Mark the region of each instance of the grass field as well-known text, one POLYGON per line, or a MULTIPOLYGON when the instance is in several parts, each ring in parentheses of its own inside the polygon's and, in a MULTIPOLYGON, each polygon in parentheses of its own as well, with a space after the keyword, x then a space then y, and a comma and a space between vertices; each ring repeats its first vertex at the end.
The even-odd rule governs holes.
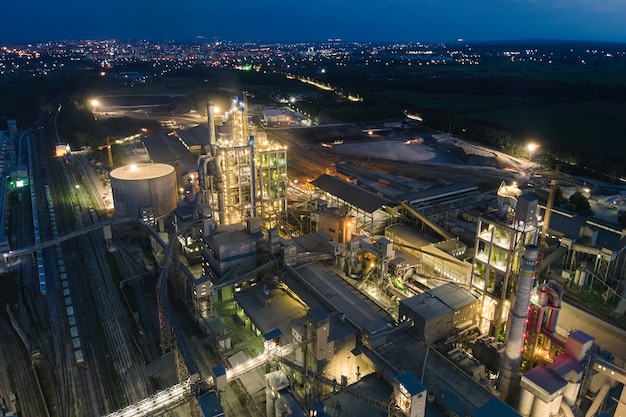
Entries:
POLYGON ((14 115, 18 109, 24 103, 29 101, 45 103, 46 99, 46 94, 54 91, 60 88, 62 81, 52 79, 48 80, 42 79, 36 79, 32 80, 20 80, 17 86, 12 82, 6 82, 0 83, 0 115, 14 115))
POLYGON ((526 97, 502 97, 446 94, 421 94, 409 91, 393 90, 389 90, 376 94, 400 103, 404 103, 408 106, 414 106, 444 112, 465 115, 468 113, 485 111, 495 109, 518 107, 532 104, 534 100, 526 97))
POLYGON ((610 156, 626 156, 626 103, 592 102, 549 104, 468 114, 469 117, 486 120, 503 126, 515 135, 532 139, 559 143, 582 148, 591 149, 601 155, 610 156))

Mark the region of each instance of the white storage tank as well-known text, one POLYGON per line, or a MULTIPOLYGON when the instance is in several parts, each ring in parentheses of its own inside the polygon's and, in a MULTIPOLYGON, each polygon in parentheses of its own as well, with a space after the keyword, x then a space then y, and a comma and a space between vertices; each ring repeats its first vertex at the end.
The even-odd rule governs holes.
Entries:
POLYGON ((174 210, 177 204, 177 189, 175 168, 170 165, 159 163, 154 164, 134 165, 122 166, 111 171, 110 176, 114 204, 115 216, 139 216, 142 211, 152 211, 157 218, 174 210))

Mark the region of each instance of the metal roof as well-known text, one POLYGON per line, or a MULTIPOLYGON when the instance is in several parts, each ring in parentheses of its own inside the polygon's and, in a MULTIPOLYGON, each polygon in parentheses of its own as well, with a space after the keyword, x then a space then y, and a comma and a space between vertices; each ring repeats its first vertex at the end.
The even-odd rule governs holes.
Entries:
POLYGON ((573 358, 565 354, 562 354, 555 357, 553 362, 547 366, 560 376, 567 381, 575 382, 579 381, 584 369, 583 365, 573 358))
POLYGON ((217 377, 222 376, 226 374, 226 371, 223 365, 217 365, 212 368, 212 370, 213 374, 217 377))
POLYGON ((160 163, 154 163, 152 164, 126 165, 115 169, 110 172, 110 177, 121 180, 146 180, 164 177, 174 172, 174 167, 168 164, 160 163))
POLYGON ((524 374, 521 381, 527 380, 539 388, 544 391, 544 395, 551 396, 563 390, 567 386, 567 382, 555 373, 542 366, 537 366, 524 374))
POLYGON ((459 194, 461 194, 476 191, 479 189, 476 185, 469 183, 456 183, 444 186, 437 186, 423 190, 408 193, 396 196, 397 201, 406 201, 411 205, 459 194))
POLYGON ((203 417, 219 417, 225 415, 218 396, 215 391, 210 391, 196 398, 203 417))
MULTIPOLYGON (((581 228, 587 227, 597 234, 595 247, 599 247, 617 251, 626 245, 626 238, 621 235, 621 226, 617 223, 599 219, 596 217, 587 217, 580 216, 562 209, 553 209, 550 220, 549 229, 555 233, 566 237, 577 243, 581 243, 581 228)), ((541 214, 544 215, 545 207, 540 207, 541 214)))
POLYGON ((568 338, 570 338, 580 343, 580 344, 584 344, 594 340, 594 338, 588 334, 581 330, 575 330, 570 333, 569 332, 568 338))
MULTIPOLYGON (((356 334, 356 330, 344 319, 342 319, 339 313, 334 312, 330 317, 330 321, 328 341, 345 340, 348 336, 356 334)), ((386 326, 383 322, 385 329, 386 331, 386 326)))
POLYGON ((469 415, 470 408, 466 403, 450 390, 445 389, 436 393, 436 402, 444 408, 446 412, 449 411, 460 417, 464 417, 469 415))
POLYGON ((400 305, 405 304, 413 313, 417 314, 424 319, 428 320, 450 313, 451 309, 440 300, 431 296, 431 295, 426 292, 413 296, 400 301, 400 305))
POLYGON ((158 133, 144 138, 143 141, 144 145, 147 150, 151 160, 155 162, 170 162, 176 160, 183 160, 187 159, 189 152, 182 143, 181 141, 176 138, 163 133, 158 133))
POLYGON ((517 200, 522 199, 526 200, 530 202, 534 201, 538 201, 538 198, 530 194, 524 193, 526 194, 519 195, 521 196, 517 198, 519 199, 517 200))
POLYGON ((401 300, 400 303, 405 305, 412 311, 427 320, 459 309, 477 301, 477 298, 465 289, 453 283, 448 283, 441 286, 430 289, 420 294, 401 300))
POLYGON ((338 177, 332 176, 327 174, 323 174, 311 182, 311 184, 347 202, 352 205, 369 213, 372 213, 384 206, 393 203, 389 200, 376 194, 363 189, 353 184, 347 182, 338 177))
POLYGON ((495 416, 502 417, 520 417, 521 415, 508 405, 498 398, 495 397, 481 407, 476 410, 472 412, 471 417, 491 417, 495 416))
POLYGON ((275 339, 283 335, 280 329, 278 328, 276 328, 268 332, 263 335, 265 340, 267 341, 275 339))
POLYGON ((461 308, 477 301, 477 298, 470 292, 464 288, 452 283, 449 283, 433 288, 427 291, 433 296, 437 298, 453 310, 457 310, 461 308))
POLYGON ((191 136, 195 139, 196 143, 200 145, 209 145, 209 131, 207 125, 201 124, 187 130, 191 136))
POLYGON ((328 319, 329 317, 324 308, 318 305, 317 305, 307 311, 307 313, 311 316, 314 321, 318 323, 328 319))
POLYGON ((395 379, 398 383, 402 385, 411 395, 416 395, 427 390, 422 383, 410 372, 405 372, 405 373, 398 375, 395 379))

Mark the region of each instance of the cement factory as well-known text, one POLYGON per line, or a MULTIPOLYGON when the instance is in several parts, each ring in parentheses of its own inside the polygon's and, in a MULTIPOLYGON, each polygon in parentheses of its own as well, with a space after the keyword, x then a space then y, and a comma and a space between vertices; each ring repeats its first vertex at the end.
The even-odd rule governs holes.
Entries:
POLYGON ((233 99, 229 110, 217 121, 209 100, 206 135, 197 140, 188 132, 173 132, 195 157, 184 173, 165 163, 120 167, 109 173, 116 216, 136 216, 145 224, 154 253, 160 263, 158 291, 161 349, 176 351, 179 385, 109 415, 152 415, 161 403, 170 405, 194 396, 203 417, 224 416, 223 393, 231 386, 244 393, 249 414, 272 417, 323 416, 522 416, 526 417, 573 416, 626 416, 626 331, 623 327, 626 304, 626 230, 593 217, 582 217, 552 206, 554 183, 546 205, 514 184, 504 184, 489 193, 468 182, 421 189, 396 177, 346 163, 336 164, 336 175, 322 174, 293 194, 287 175, 288 148, 269 139, 266 132, 254 125, 249 114, 248 94, 233 99), (200 364, 181 331, 170 300, 180 300, 203 333, 203 339, 220 363, 200 364), (565 301, 566 296, 593 291, 601 292, 614 320, 621 327, 565 301), (245 330, 256 337, 246 342, 237 335, 245 330))

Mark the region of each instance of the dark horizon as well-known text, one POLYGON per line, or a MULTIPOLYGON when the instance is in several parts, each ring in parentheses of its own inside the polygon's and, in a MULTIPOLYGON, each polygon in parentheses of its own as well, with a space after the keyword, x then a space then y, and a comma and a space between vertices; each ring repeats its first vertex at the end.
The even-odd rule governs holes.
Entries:
POLYGON ((622 23, 626 12, 626 3, 621 0, 605 0, 600 3, 594 0, 488 0, 477 3, 472 0, 425 0, 419 3, 396 0, 385 2, 347 0, 339 4, 330 0, 320 0, 313 5, 302 3, 286 4, 270 0, 262 3, 242 0, 235 7, 224 2, 200 4, 185 0, 172 4, 168 2, 125 2, 121 0, 112 0, 104 5, 86 2, 77 3, 65 0, 52 3, 41 0, 30 2, 9 2, 3 7, 4 23, 0 28, 0 39, 7 44, 39 43, 57 39, 169 39, 190 40, 202 35, 206 39, 240 39, 257 42, 274 42, 278 39, 285 43, 322 41, 331 38, 340 38, 347 41, 377 39, 381 42, 436 42, 461 38, 472 42, 493 40, 552 39, 626 42, 626 26, 622 23))

